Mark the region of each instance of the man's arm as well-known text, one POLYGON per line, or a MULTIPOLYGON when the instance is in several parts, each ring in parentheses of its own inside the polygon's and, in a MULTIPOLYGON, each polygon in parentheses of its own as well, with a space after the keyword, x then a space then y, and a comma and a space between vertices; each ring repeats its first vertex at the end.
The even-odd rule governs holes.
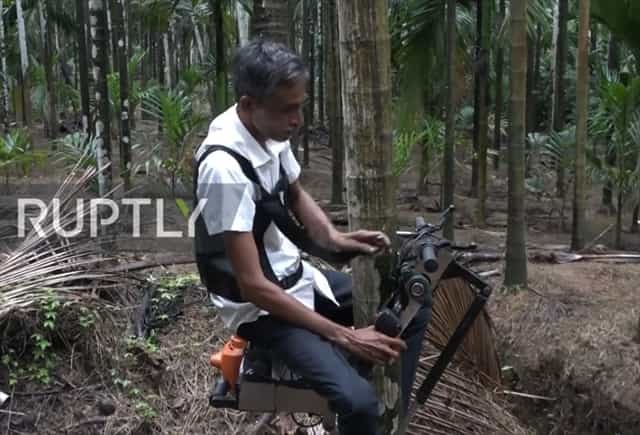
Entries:
POLYGON ((346 233, 338 231, 324 212, 302 186, 300 182, 297 180, 289 185, 289 194, 291 207, 296 216, 306 228, 311 238, 325 248, 340 251, 358 251, 364 254, 371 254, 376 252, 380 249, 390 245, 389 239, 382 232, 362 230, 346 233))
POLYGON ((310 330, 341 346, 364 359, 379 363, 384 363, 399 356, 399 352, 407 348, 405 344, 401 339, 389 337, 376 331, 372 327, 354 330, 335 323, 308 308, 265 277, 260 266, 259 256, 252 233, 248 232, 225 232, 224 238, 226 251, 231 263, 244 299, 273 315, 290 323, 310 330))

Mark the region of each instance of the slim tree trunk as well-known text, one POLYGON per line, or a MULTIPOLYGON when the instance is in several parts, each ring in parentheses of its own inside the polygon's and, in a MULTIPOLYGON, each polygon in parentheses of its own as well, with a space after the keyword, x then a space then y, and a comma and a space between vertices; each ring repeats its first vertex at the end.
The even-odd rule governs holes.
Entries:
POLYGON ((88 135, 91 129, 89 85, 89 80, 88 53, 86 43, 86 25, 87 21, 86 4, 85 0, 76 0, 76 17, 78 24, 78 51, 78 65, 80 81, 82 131, 88 135))
POLYGON ((9 129, 9 104, 8 100, 9 96, 8 79, 7 80, 8 75, 6 53, 5 36, 4 19, 2 18, 4 15, 4 9, 3 2, 0 0, 0 77, 2 83, 0 87, 0 126, 2 127, 2 131, 6 133, 9 129))
POLYGON ((254 0, 253 5, 253 13, 251 17, 250 26, 252 38, 261 36, 289 46, 289 17, 288 0, 254 0))
POLYGON ((571 244, 572 250, 579 250, 584 247, 586 210, 586 176, 585 172, 586 160, 588 106, 589 76, 589 31, 590 9, 590 0, 580 0, 579 7, 578 57, 577 62, 576 97, 576 149, 574 195, 572 233, 572 240, 571 244))
POLYGON ((325 23, 326 19, 326 14, 324 13, 325 5, 318 1, 318 6, 319 10, 318 15, 318 29, 320 34, 318 40, 319 45, 317 51, 318 79, 318 113, 318 123, 322 128, 325 124, 325 66, 324 35, 326 31, 326 27, 325 23))
MULTIPOLYGON (((618 73, 619 70, 620 58, 619 42, 615 36, 611 34, 609 42, 608 64, 608 68, 611 73, 618 73)), ((602 202, 604 207, 608 209, 609 213, 612 214, 615 210, 613 203, 613 183, 608 180, 603 188, 602 202)), ((608 165, 612 167, 616 165, 616 153, 615 148, 607 144, 606 159, 608 165)))
POLYGON ((101 172, 98 177, 99 195, 104 195, 110 190, 112 183, 110 128, 110 110, 108 96, 107 77, 108 61, 107 52, 109 41, 107 31, 107 25, 106 6, 104 0, 89 0, 89 12, 91 27, 92 45, 91 49, 97 113, 95 119, 95 136, 98 168, 101 172))
POLYGON ((16 7, 18 34, 20 59, 19 78, 19 83, 20 95, 18 96, 21 109, 21 116, 18 117, 18 123, 30 127, 31 125, 31 108, 30 95, 29 64, 27 48, 27 42, 24 15, 22 5, 22 0, 16 0, 16 7))
MULTIPOLYGON (((347 2, 338 0, 341 68, 344 110, 349 224, 351 229, 370 228, 380 229, 388 233, 394 232, 395 214, 393 189, 394 183, 392 172, 391 98, 390 38, 388 26, 387 0, 354 0, 347 2)), ((370 257, 360 257, 353 261, 354 293, 354 315, 356 326, 372 325, 381 297, 380 288, 381 279, 390 271, 379 268, 382 261, 375 261, 370 257)), ((381 433, 390 434, 399 423, 400 398, 399 394, 399 366, 374 367, 374 382, 381 405, 381 433)), ((391 264, 391 259, 387 258, 387 264, 391 264)))
POLYGON ((489 1, 485 1, 478 4, 479 14, 478 13, 480 32, 480 50, 477 68, 478 104, 477 108, 478 112, 477 139, 478 148, 477 160, 478 181, 477 189, 478 199, 476 213, 476 224, 481 227, 485 225, 486 213, 487 181, 487 158, 488 136, 489 100, 489 61, 490 39, 490 26, 491 22, 490 18, 491 5, 489 1))
MULTIPOLYGON (((504 50, 501 44, 499 44, 496 53, 496 64, 495 68, 496 72, 495 91, 495 112, 494 135, 494 146, 495 154, 493 158, 493 165, 496 172, 499 168, 502 139, 502 124, 504 101, 503 91, 504 63, 504 50)), ((505 19, 506 11, 506 0, 500 0, 499 7, 499 11, 497 23, 501 25, 505 19)))
POLYGON ((113 13, 113 21, 115 33, 117 34, 117 41, 116 45, 117 49, 120 83, 120 115, 119 119, 120 127, 120 171, 124 184, 125 191, 129 190, 131 186, 131 176, 130 172, 131 164, 131 148, 129 114, 129 75, 127 57, 127 29, 125 25, 124 14, 126 7, 126 0, 117 0, 114 6, 113 13))
POLYGON ((164 84, 167 89, 172 89, 173 87, 172 60, 170 39, 171 25, 168 30, 162 34, 162 39, 164 55, 164 84))
POLYGON ((309 67, 309 74, 310 78, 307 91, 309 96, 309 99, 304 109, 304 124, 302 128, 303 164, 304 168, 309 166, 309 134, 310 128, 313 123, 313 100, 314 88, 313 59, 313 41, 314 37, 313 22, 313 9, 317 6, 313 0, 303 0, 302 4, 303 10, 303 23, 302 27, 303 31, 302 55, 305 62, 309 67))
MULTIPOLYGON (((447 0, 447 103, 445 133, 444 160, 443 165, 442 185, 443 189, 442 202, 443 209, 454 204, 455 180, 455 119, 456 115, 455 104, 455 98, 456 88, 455 84, 456 66, 456 57, 455 53, 457 45, 456 0, 447 0)), ((450 240, 454 240, 454 218, 451 214, 444 225, 443 232, 444 237, 450 240)))
POLYGON ((214 18, 215 22, 216 48, 216 92, 217 100, 216 109, 218 113, 223 112, 227 107, 228 102, 227 97, 227 73, 225 51, 225 35, 223 25, 223 16, 224 10, 221 0, 215 0, 214 18))
POLYGON ((527 66, 527 0, 513 0, 511 4, 511 37, 512 41, 511 52, 511 139, 508 153, 509 165, 508 196, 508 220, 506 250, 505 285, 510 286, 527 285, 527 277, 526 232, 524 175, 525 169, 525 135, 527 66))
POLYGON ((236 2, 236 10, 238 30, 238 41, 240 46, 243 46, 248 43, 249 37, 249 24, 250 18, 249 14, 245 9, 241 2, 236 2))
POLYGON ((53 61, 52 44, 53 46, 52 24, 49 19, 49 9, 50 5, 48 0, 39 4, 39 11, 41 18, 43 30, 43 39, 44 43, 43 52, 47 100, 47 136, 55 139, 57 131, 57 119, 55 81, 53 66, 53 61))
POLYGON ((332 151, 332 203, 341 205, 344 201, 343 193, 344 189, 344 154, 342 106, 339 47, 338 22, 336 0, 328 0, 324 7, 326 12, 327 20, 326 42, 325 44, 327 64, 327 107, 329 118, 329 126, 330 144, 332 151))
MULTIPOLYGON (((568 0, 558 0, 554 15, 554 26, 553 39, 554 51, 553 55, 552 112, 552 121, 551 130, 558 132, 564 130, 565 120, 565 106, 564 79, 568 54, 567 39, 568 0)), ((565 177, 564 168, 560 165, 557 170, 556 196, 563 199, 565 195, 564 181, 565 177)))

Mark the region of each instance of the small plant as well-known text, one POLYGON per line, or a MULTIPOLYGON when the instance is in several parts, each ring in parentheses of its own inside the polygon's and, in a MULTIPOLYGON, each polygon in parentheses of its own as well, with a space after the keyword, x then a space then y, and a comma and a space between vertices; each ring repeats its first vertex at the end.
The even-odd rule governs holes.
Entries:
POLYGON ((5 136, 0 138, 0 170, 3 174, 5 179, 5 184, 8 184, 10 177, 18 172, 23 176, 28 176, 33 166, 38 163, 44 161, 45 156, 41 153, 34 151, 27 130, 19 128, 11 131, 5 136))
POLYGON ((120 375, 115 369, 111 369, 111 374, 114 384, 122 390, 130 399, 134 400, 134 407, 144 420, 150 420, 156 417, 157 413, 150 403, 145 398, 141 390, 129 379, 120 375))

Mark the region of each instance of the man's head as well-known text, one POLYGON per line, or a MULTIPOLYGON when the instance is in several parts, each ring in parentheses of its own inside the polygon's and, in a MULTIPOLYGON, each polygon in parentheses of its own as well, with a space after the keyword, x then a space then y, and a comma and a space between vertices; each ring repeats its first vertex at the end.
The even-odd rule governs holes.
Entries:
POLYGON ((308 71, 300 58, 283 45, 266 40, 255 40, 239 49, 235 57, 233 68, 234 87, 241 117, 260 142, 266 139, 281 141, 288 140, 292 134, 303 122, 302 111, 308 77, 308 71))

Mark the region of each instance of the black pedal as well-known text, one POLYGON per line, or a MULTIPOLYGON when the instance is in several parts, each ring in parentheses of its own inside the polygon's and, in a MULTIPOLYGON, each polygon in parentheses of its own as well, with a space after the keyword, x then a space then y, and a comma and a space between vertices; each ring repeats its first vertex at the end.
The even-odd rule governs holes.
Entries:
POLYGON ((402 328, 400 320, 398 316, 389 308, 384 308, 378 315, 375 322, 375 330, 376 330, 388 336, 395 337, 399 335, 402 328))

